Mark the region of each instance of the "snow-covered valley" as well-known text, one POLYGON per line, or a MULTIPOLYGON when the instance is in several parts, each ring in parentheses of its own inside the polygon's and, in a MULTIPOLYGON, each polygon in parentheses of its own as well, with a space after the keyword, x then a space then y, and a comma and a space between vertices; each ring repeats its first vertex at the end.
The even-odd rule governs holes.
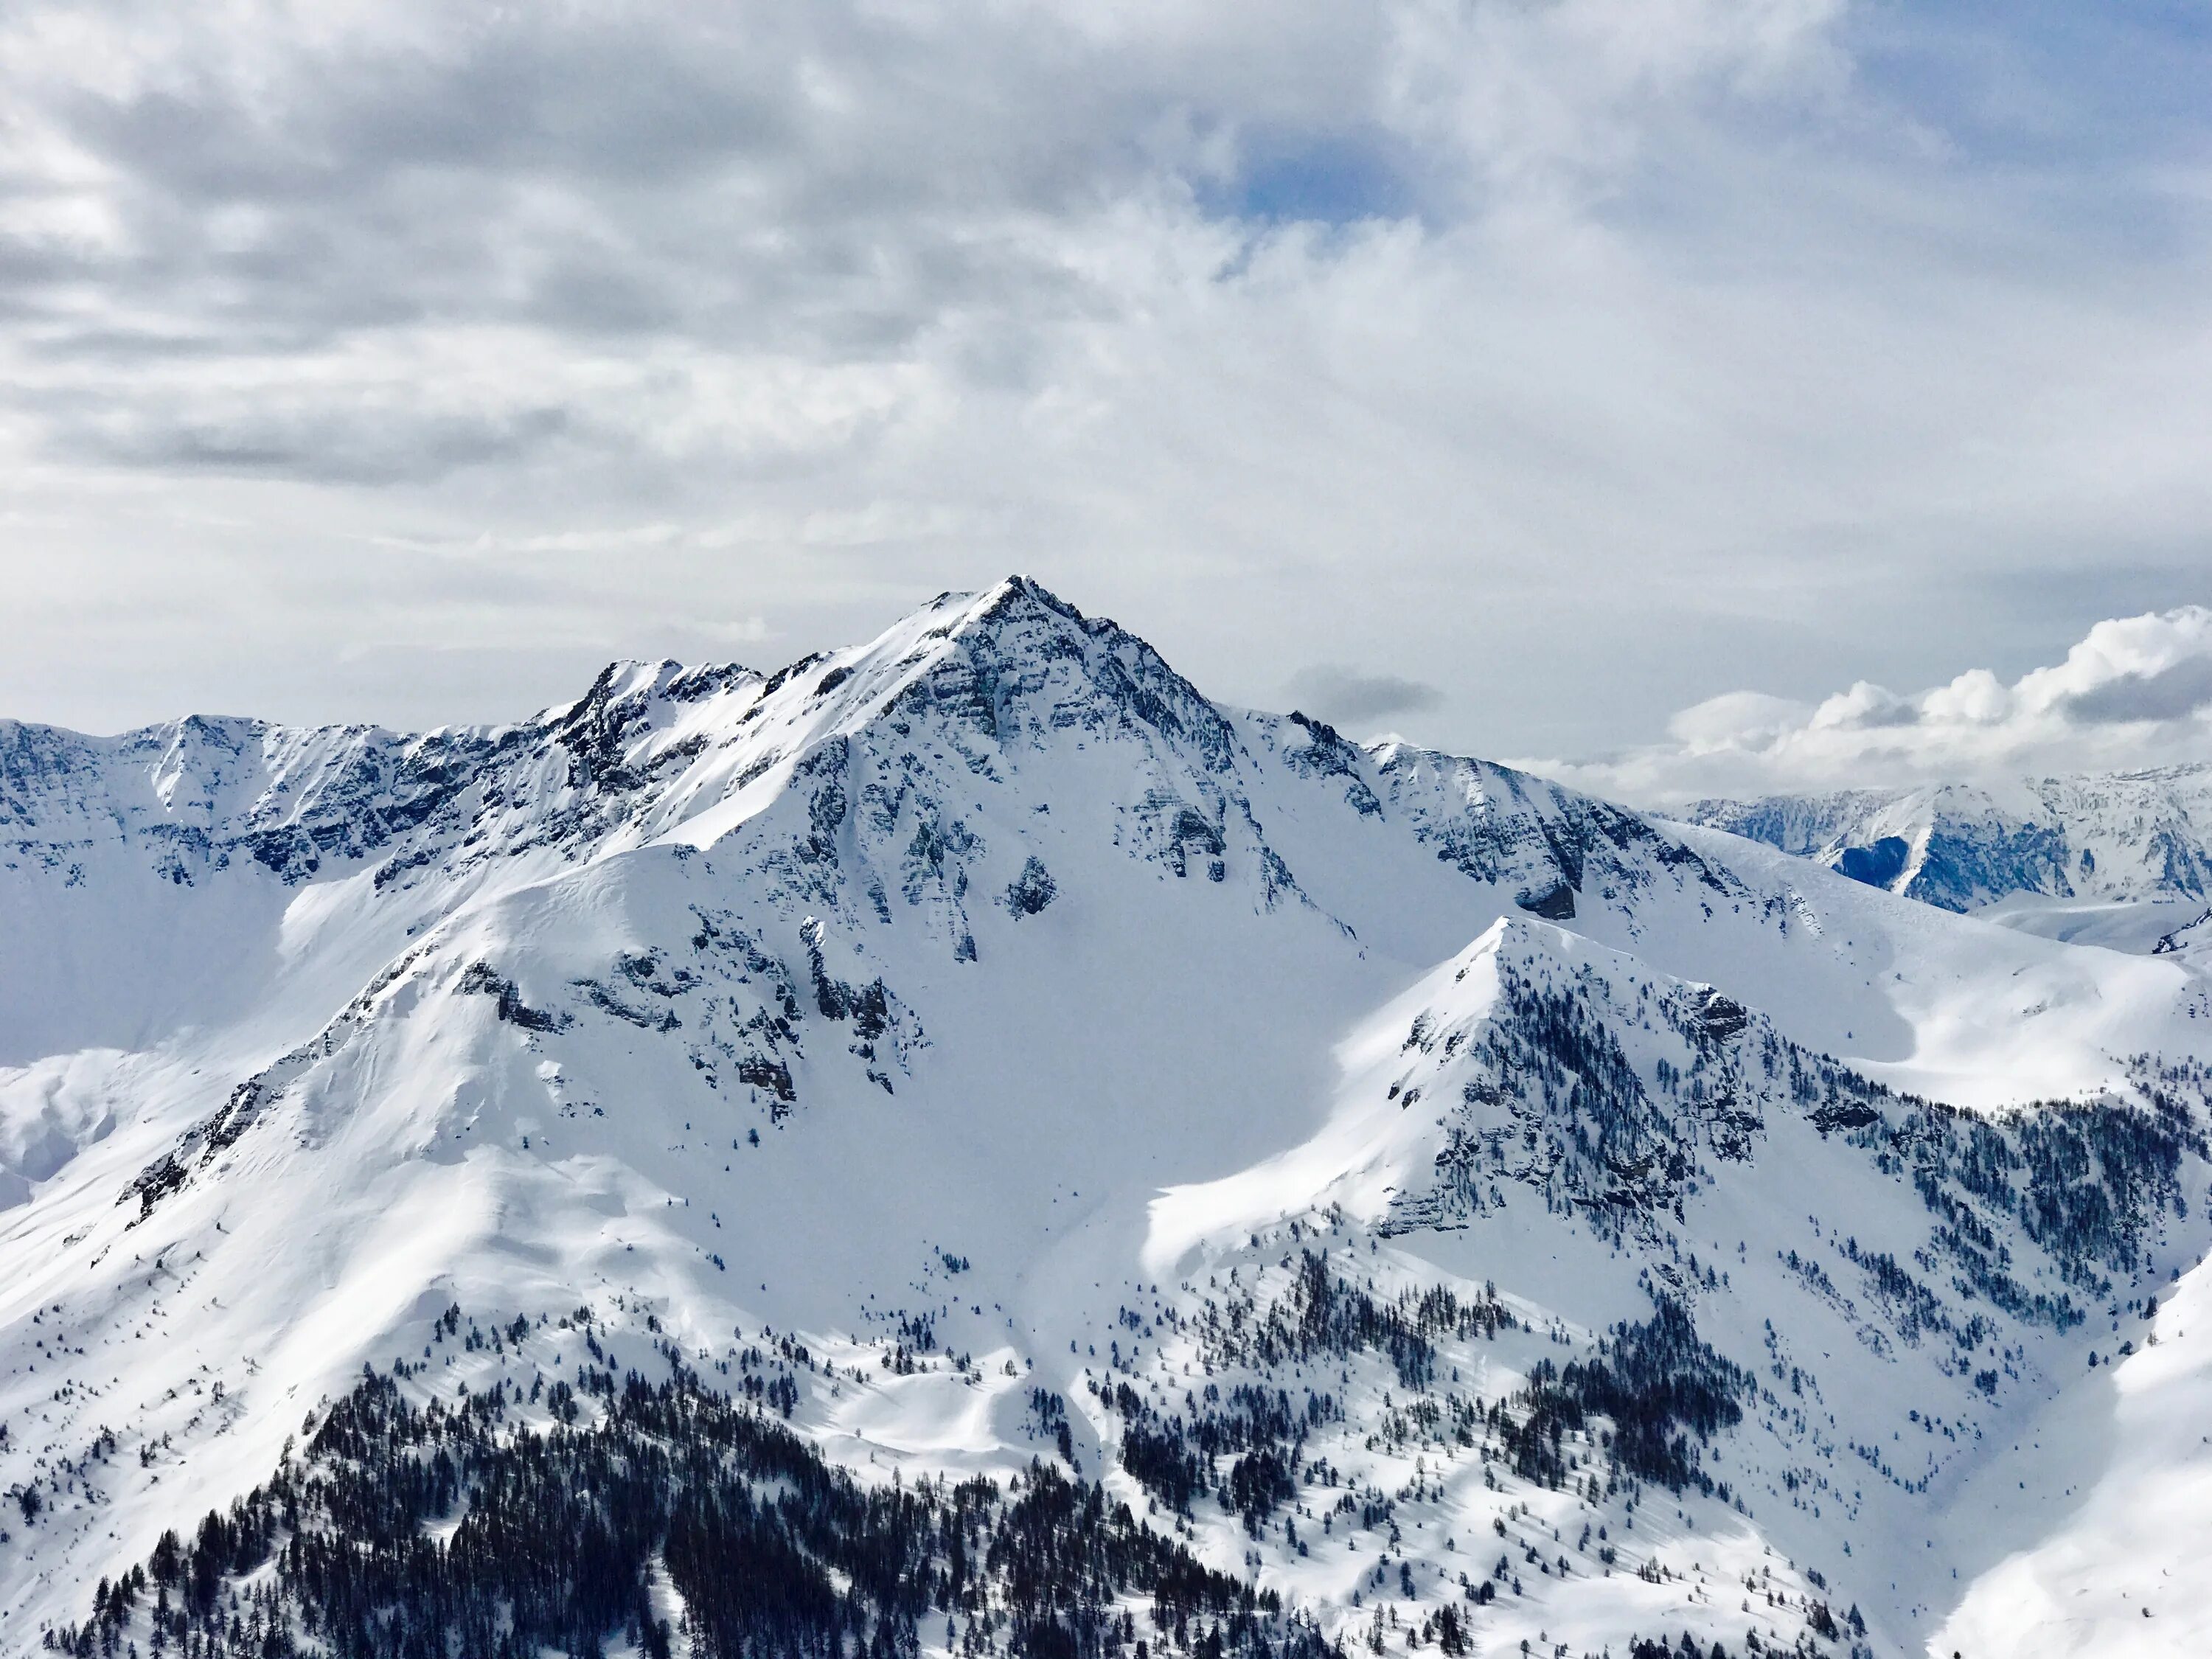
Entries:
MULTIPOLYGON (((1724 1652, 2202 1653, 2212 1641, 2193 1546, 2212 1510, 2211 1386, 2212 982, 2185 914, 2154 939, 2137 915, 1960 915, 1719 829, 1669 823, 1501 768, 1212 703, 1134 636, 1018 578, 778 672, 617 664, 575 702, 512 727, 404 735, 197 719, 110 739, 0 724, 0 1652, 184 1650, 416 1651, 404 1620, 347 1624, 299 1540, 347 1536, 341 1474, 405 1439, 391 1401, 481 1417, 482 1468, 524 1431, 665 1446, 705 1423, 749 1492, 804 1484, 781 1429, 866 1492, 917 1492, 940 1537, 1018 1538, 1013 1494, 1095 1481, 1115 1566, 1040 1592, 1012 1544, 974 1571, 921 1548, 919 1613, 802 1540, 790 1570, 824 1586, 817 1638, 882 1651, 1631 1653, 1638 1640, 1724 1652), (980 1476, 1008 1497, 988 1522, 957 1492, 980 1476)), ((639 1614, 581 1634, 613 1650, 721 1650, 697 1519, 678 1503, 616 1573, 639 1614)), ((458 1559, 492 1492, 465 1479, 409 1499, 410 1538, 458 1559)))

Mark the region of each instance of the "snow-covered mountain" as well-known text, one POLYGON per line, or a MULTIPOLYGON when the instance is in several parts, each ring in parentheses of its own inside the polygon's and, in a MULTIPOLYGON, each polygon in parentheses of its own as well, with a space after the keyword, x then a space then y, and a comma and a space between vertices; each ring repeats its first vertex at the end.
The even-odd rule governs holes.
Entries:
POLYGON ((1748 839, 1654 819, 1501 768, 1212 703, 1135 636, 1021 580, 937 601, 871 641, 777 672, 617 664, 576 702, 516 726, 412 735, 193 719, 112 739, 0 726, 0 1651, 343 1651, 508 1650, 1168 1653, 1670 1651, 2201 1651, 2212 1617, 2191 1575, 2209 1452, 2187 1426, 2212 1358, 2206 1143, 2212 989, 2194 952, 2096 952, 1910 902, 1748 839))
POLYGON ((2033 779, 2000 792, 1963 784, 1695 803, 1682 814, 1688 821, 1719 828, 1813 859, 1862 882, 1956 911, 1967 911, 2017 894, 2112 902, 2161 898, 2212 899, 2212 763, 2131 773, 2033 779))

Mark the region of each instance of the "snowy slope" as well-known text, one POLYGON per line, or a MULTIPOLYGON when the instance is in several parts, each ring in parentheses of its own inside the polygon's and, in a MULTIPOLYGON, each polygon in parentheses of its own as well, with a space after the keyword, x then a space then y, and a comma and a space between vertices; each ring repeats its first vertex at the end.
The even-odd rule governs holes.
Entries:
POLYGON ((617 664, 575 702, 509 728, 405 735, 197 720, 109 739, 12 726, 0 732, 0 1651, 86 1617, 91 1587, 270 1474, 311 1413, 398 1357, 429 1361, 423 1392, 574 1370, 584 1328, 562 1320, 494 1349, 440 1334, 450 1304, 484 1328, 590 1308, 592 1343, 642 1363, 660 1342, 732 1378, 764 1346, 805 1434, 862 1475, 1008 1473, 1062 1455, 1228 1573, 1277 1590, 1333 1637, 1400 1644, 1448 1599, 1486 1650, 1625 1649, 1634 1635, 1916 1652, 1940 1627, 2020 1651, 2070 1651, 2080 1631, 2164 1652, 2204 1613, 2098 1597, 2044 1619, 2005 1586, 2032 1581, 2057 1606, 2113 1488, 2154 1461, 2182 1516, 2209 1468, 2144 1403, 2197 1385, 2187 1317, 2205 1248, 2204 1073, 2212 998, 2193 949, 2132 957, 1946 914, 1717 830, 1669 825, 1506 769, 1394 744, 1363 750, 1314 721, 1218 708, 1131 635, 1017 579, 776 673, 617 664), (1135 1449, 1215 1424, 1241 1383, 1302 1399, 1295 1495, 1243 1512, 1202 1496, 1182 1522, 1135 1449), (1606 1437, 1648 1409, 1659 1450, 1626 1468, 1606 1437), (1066 1402, 1066 1448, 1033 1407, 1040 1388, 1066 1402), (1671 1417, 1656 1373, 1713 1414, 1671 1417))
POLYGON ((2000 792, 1961 784, 1697 803, 1682 816, 1815 860, 1854 878, 1954 910, 1970 910, 2017 893, 2105 901, 2212 895, 2212 763, 2124 774, 2030 779, 2000 792))

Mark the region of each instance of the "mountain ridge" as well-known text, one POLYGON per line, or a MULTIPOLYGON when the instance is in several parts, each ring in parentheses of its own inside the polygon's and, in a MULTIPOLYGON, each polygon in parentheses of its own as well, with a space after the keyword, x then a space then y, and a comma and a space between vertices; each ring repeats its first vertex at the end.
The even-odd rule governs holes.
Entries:
MULTIPOLYGON (((1588 1653, 1659 1635, 1843 1654, 2004 1627, 1973 1586, 2021 1551, 2071 1549, 2068 1470, 1996 1445, 2050 1412, 2092 1409, 2118 1347, 2134 1376, 2194 1352, 2176 1334, 2203 1254, 2207 989, 2194 961, 2082 951, 1939 911, 1713 830, 1674 826, 1504 769, 1209 702, 1137 637, 1014 578, 777 672, 612 664, 580 697, 509 728, 277 745, 287 769, 262 781, 240 726, 127 751, 138 794, 179 816, 103 820, 49 766, 0 771, 0 913, 8 921, 0 1032, 0 1480, 23 1516, 0 1561, 0 1650, 30 1650, 29 1626, 150 1641, 153 1594, 86 1624, 95 1588, 317 1450, 301 1415, 361 1425, 497 1395, 485 1480, 560 1379, 579 1435, 624 1431, 623 1353, 659 1355, 674 1389, 729 1389, 856 1481, 991 1480, 1009 1504, 1039 1458, 1255 1598, 1217 1611, 1231 1644, 1551 1641, 1588 1653)), ((916 1617, 886 1602, 854 1612, 901 1651, 1048 1650, 1011 1579, 916 1617)), ((325 1617, 325 1589, 231 1542, 191 1554, 257 1619, 325 1617)), ((630 1582, 691 1652, 722 1638, 680 1607, 642 1534, 630 1582)), ((1047 1620, 1103 1654, 1107 1607, 1070 1591, 1047 1620)), ((459 1538, 452 1503, 407 1522, 459 1538)))

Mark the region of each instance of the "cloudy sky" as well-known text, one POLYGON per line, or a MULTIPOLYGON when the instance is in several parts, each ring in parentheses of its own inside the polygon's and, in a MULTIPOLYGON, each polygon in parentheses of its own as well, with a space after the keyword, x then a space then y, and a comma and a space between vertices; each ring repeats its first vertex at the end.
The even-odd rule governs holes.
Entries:
POLYGON ((781 660, 872 632, 916 600, 1020 569, 1142 631, 1212 694, 1492 755, 1562 758, 1585 781, 1644 797, 1930 773, 2211 757, 2212 532, 2212 12, 2180 0, 2055 8, 1957 0, 1309 0, 846 4, 15 0, 0 30, 0 713, 106 730, 193 709, 409 724, 508 717, 570 695, 611 655, 781 660))

